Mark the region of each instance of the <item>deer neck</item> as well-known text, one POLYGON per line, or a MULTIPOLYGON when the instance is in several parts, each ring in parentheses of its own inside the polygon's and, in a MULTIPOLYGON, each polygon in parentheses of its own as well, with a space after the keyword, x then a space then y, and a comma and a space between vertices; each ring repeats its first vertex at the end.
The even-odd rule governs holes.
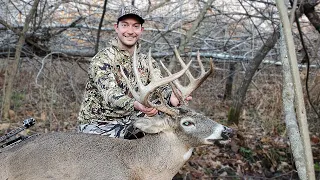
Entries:
POLYGON ((156 134, 147 134, 144 138, 137 140, 138 144, 144 144, 148 146, 141 146, 140 151, 136 157, 136 161, 138 161, 139 166, 137 166, 140 171, 147 171, 148 177, 145 179, 169 179, 173 177, 186 162, 190 157, 192 153, 193 148, 185 144, 181 141, 179 139, 175 133, 168 131, 170 132, 163 132, 156 134), (143 161, 140 160, 143 159, 143 161))

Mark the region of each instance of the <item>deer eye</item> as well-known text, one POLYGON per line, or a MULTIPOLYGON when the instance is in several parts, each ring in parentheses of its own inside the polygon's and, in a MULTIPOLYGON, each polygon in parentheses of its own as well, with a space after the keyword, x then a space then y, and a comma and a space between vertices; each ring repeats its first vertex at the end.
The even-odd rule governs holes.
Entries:
POLYGON ((194 125, 194 123, 189 121, 186 121, 181 124, 185 126, 190 126, 194 125))

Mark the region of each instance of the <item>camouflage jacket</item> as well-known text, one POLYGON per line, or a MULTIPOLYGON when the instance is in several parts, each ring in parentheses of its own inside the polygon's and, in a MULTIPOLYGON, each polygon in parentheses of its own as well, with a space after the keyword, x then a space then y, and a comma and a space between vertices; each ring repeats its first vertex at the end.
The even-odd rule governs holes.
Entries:
MULTIPOLYGON (((119 48, 117 38, 110 42, 110 47, 102 50, 95 55, 91 61, 88 74, 89 78, 86 85, 84 95, 79 114, 78 119, 81 124, 112 121, 121 119, 123 121, 129 121, 130 117, 137 114, 139 112, 134 109, 133 102, 136 101, 132 97, 122 76, 120 70, 120 66, 122 66, 126 75, 134 86, 136 87, 136 82, 134 78, 132 66, 132 57, 128 51, 122 50, 119 48)), ((138 45, 137 52, 138 68, 142 82, 146 85, 150 82, 148 63, 148 56, 139 52, 139 43, 138 45)), ((164 86, 157 89, 168 100, 172 91, 168 86, 164 86)), ((161 77, 161 72, 157 64, 153 58, 152 60, 155 70, 154 75, 161 77)))

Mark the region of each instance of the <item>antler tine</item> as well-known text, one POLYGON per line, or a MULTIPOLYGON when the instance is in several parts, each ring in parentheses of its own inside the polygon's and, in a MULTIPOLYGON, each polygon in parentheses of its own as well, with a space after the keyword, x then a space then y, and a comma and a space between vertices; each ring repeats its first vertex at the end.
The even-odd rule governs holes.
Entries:
MULTIPOLYGON (((196 89, 206 80, 211 73, 213 73, 214 66, 211 60, 210 63, 210 70, 206 72, 200 58, 200 54, 198 50, 197 56, 197 60, 199 64, 201 70, 201 74, 200 75, 196 80, 188 69, 186 72, 186 74, 189 79, 190 83, 186 86, 182 86, 179 80, 177 78, 175 81, 171 82, 176 86, 174 87, 172 85, 172 87, 178 99, 184 103, 186 102, 184 100, 196 89), (176 93, 176 92, 175 87, 177 88, 180 92, 181 93, 176 93)), ((179 54, 176 47, 175 48, 174 52, 182 67, 184 67, 186 66, 179 54)), ((171 72, 166 68, 164 68, 167 72, 170 76, 171 74, 171 72)))
MULTIPOLYGON (((129 90, 134 98, 138 101, 140 102, 141 101, 140 97, 136 91, 135 91, 126 75, 125 74, 123 70, 122 66, 120 66, 121 73, 124 78, 129 89, 129 90)), ((142 83, 139 77, 138 78, 138 73, 136 68, 133 68, 134 75, 136 80, 137 80, 138 87, 139 87, 143 84, 142 83)), ((134 67, 138 66, 135 64, 137 64, 136 59, 136 45, 135 47, 133 57, 133 67, 134 67)))
MULTIPOLYGON (((175 47, 174 51, 177 58, 182 67, 185 67, 186 66, 179 53, 176 46, 175 47)), ((188 69, 186 72, 186 74, 190 80, 194 80, 194 78, 188 69)))
POLYGON ((154 90, 160 86, 162 86, 169 83, 182 76, 188 69, 191 64, 191 62, 178 72, 169 76, 162 78, 158 78, 154 76, 154 69, 152 65, 151 56, 151 48, 149 51, 149 59, 148 61, 149 65, 149 69, 151 78, 151 82, 147 85, 143 85, 142 81, 141 81, 137 67, 136 50, 136 45, 135 48, 133 58, 133 71, 135 78, 137 82, 138 90, 139 92, 135 91, 129 80, 125 74, 123 70, 122 66, 120 66, 121 73, 124 78, 131 93, 134 98, 139 102, 144 105, 148 107, 153 107, 161 111, 171 115, 175 115, 177 113, 168 107, 165 107, 165 103, 164 102, 163 97, 160 97, 161 104, 156 104, 151 102, 150 100, 150 96, 153 92, 154 90))

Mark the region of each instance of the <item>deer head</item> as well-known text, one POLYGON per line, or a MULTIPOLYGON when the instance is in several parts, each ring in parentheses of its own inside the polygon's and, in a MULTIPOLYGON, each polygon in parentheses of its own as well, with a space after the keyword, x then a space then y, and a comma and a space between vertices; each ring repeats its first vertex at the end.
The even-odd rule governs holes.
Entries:
POLYGON ((151 56, 151 50, 149 50, 149 61, 148 61, 151 79, 150 83, 147 85, 142 85, 137 68, 136 51, 134 52, 133 59, 133 70, 137 83, 138 87, 137 91, 132 87, 121 66, 121 72, 134 98, 142 104, 148 107, 152 107, 166 114, 160 117, 146 117, 137 119, 134 125, 146 133, 155 133, 172 130, 176 130, 185 133, 185 136, 188 136, 188 130, 190 133, 190 137, 185 139, 192 139, 191 136, 195 137, 206 137, 206 134, 198 134, 204 132, 208 134, 208 137, 201 140, 192 141, 188 144, 194 144, 198 143, 203 144, 212 144, 211 140, 228 139, 233 134, 231 129, 217 123, 187 107, 186 104, 185 99, 206 80, 213 71, 214 65, 210 60, 210 69, 206 72, 201 61, 199 51, 197 55, 197 60, 201 70, 199 77, 195 78, 188 69, 191 63, 185 64, 181 58, 176 48, 175 49, 175 54, 181 65, 182 69, 176 73, 172 74, 164 65, 161 61, 161 64, 169 76, 161 78, 153 76, 154 67, 152 67, 151 56), (155 89, 166 84, 170 84, 174 93, 181 103, 182 105, 178 107, 170 107, 161 95, 157 95, 159 96, 160 103, 151 101, 151 97, 155 89), (185 86, 182 85, 178 79, 184 74, 186 74, 189 80, 189 84, 185 86), (207 126, 211 128, 213 127, 216 129, 207 130, 203 127, 196 127, 199 126, 207 126), (195 134, 194 128, 202 129, 195 134))

